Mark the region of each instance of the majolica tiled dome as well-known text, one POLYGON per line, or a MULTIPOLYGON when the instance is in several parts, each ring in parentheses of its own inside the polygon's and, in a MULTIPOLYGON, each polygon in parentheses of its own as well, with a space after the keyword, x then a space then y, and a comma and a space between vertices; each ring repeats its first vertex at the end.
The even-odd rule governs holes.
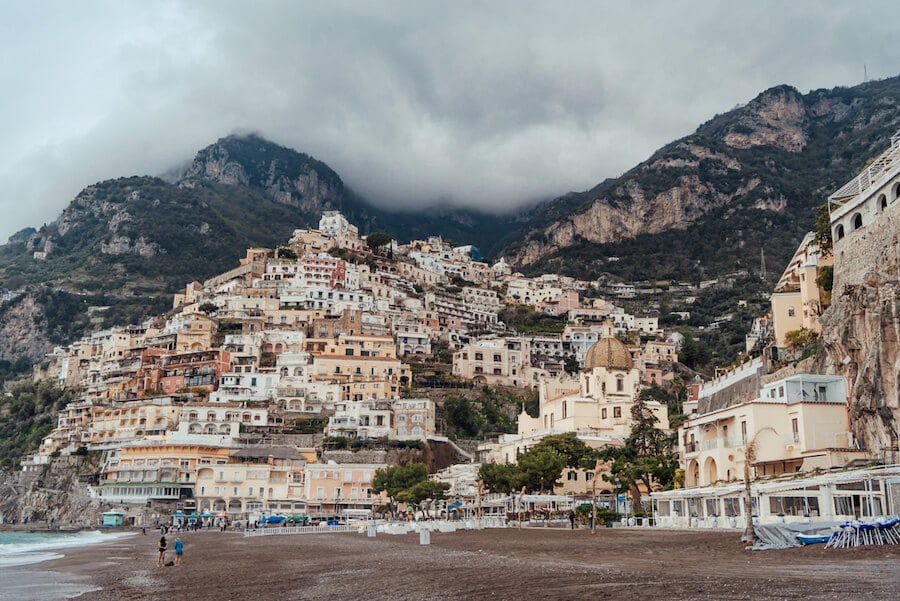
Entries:
POLYGON ((612 337, 607 337, 599 340, 590 347, 585 357, 585 369, 588 370, 598 367, 603 367, 609 369, 631 370, 633 366, 633 362, 630 354, 625 345, 617 339, 612 337))

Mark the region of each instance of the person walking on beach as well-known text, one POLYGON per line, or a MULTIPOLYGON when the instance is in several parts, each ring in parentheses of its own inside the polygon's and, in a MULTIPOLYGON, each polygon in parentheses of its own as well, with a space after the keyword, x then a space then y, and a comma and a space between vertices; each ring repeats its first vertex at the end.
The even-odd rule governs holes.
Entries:
POLYGON ((163 567, 165 561, 165 557, 167 549, 167 542, 164 534, 160 539, 158 545, 158 556, 157 567, 163 567))
POLYGON ((175 558, 175 566, 180 565, 182 559, 183 551, 183 543, 179 536, 177 537, 174 544, 175 558))

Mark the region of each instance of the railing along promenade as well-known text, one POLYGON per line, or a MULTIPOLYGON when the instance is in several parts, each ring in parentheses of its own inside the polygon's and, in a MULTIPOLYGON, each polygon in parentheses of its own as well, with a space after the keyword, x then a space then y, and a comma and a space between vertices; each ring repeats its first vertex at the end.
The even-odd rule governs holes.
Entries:
POLYGON ((487 517, 479 519, 457 520, 432 520, 413 522, 397 522, 377 523, 370 521, 359 521, 351 525, 287 526, 277 526, 244 530, 244 537, 276 535, 321 534, 346 533, 351 532, 366 533, 368 529, 374 527, 378 533, 389 534, 405 534, 424 531, 435 532, 452 532, 458 530, 475 530, 489 528, 504 528, 508 527, 506 519, 501 517, 487 517))

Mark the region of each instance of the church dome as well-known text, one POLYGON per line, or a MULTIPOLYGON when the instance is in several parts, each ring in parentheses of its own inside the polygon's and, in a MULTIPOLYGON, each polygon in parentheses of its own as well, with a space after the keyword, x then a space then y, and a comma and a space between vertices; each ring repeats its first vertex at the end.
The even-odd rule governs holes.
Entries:
POLYGON ((633 367, 633 362, 630 354, 624 343, 613 337, 606 337, 599 340, 590 347, 584 359, 585 370, 590 370, 596 367, 603 367, 609 369, 616 369, 630 371, 633 367))

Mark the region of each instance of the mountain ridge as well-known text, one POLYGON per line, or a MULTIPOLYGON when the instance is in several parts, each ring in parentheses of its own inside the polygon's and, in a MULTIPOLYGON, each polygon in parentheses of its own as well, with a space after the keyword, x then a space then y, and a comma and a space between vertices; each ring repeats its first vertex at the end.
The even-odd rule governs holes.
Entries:
MULTIPOLYGON (((765 90, 745 105, 708 120, 693 133, 667 144, 618 178, 607 180, 584 192, 566 195, 547 203, 535 217, 520 241, 507 247, 513 264, 531 270, 551 269, 590 279, 617 267, 601 260, 605 256, 636 258, 635 241, 646 235, 668 235, 696 227, 710 231, 710 220, 734 217, 750 226, 740 244, 760 247, 766 227, 755 228, 751 222, 785 222, 791 233, 768 248, 778 270, 807 230, 812 229, 814 208, 824 203, 826 194, 854 175, 869 157, 877 154, 884 141, 900 127, 900 77, 852 87, 814 90, 805 95, 786 84, 765 90), (588 251, 595 256, 586 264, 588 251)), ((728 267, 706 255, 678 251, 678 257, 701 262, 707 272, 726 272, 728 267)), ((671 278, 672 270, 665 266, 656 270, 644 270, 643 278, 671 278)), ((696 279, 703 274, 697 270, 683 274, 686 279, 696 279)), ((708 237, 687 233, 692 238, 708 237)))
MULTIPOLYGON (((158 309, 163 299, 189 281, 210 276, 235 264, 247 246, 278 246, 297 228, 314 226, 323 211, 339 209, 365 233, 384 230, 402 241, 434 235, 479 246, 487 257, 505 254, 526 273, 555 272, 587 279, 610 277, 626 280, 699 280, 738 270, 760 273, 758 254, 764 247, 770 276, 779 273, 805 232, 812 228, 814 207, 879 151, 885 139, 900 127, 900 77, 847 88, 822 89, 803 94, 788 85, 767 89, 746 104, 702 123, 693 133, 669 143, 618 178, 607 178, 585 192, 570 192, 516 213, 498 215, 446 207, 393 211, 379 208, 346 186, 340 176, 324 162, 254 135, 227 135, 197 152, 191 162, 163 179, 145 176, 108 180, 86 187, 51 225, 18 231, 0 250, 0 290, 32 290, 18 329, 3 322, 12 310, 0 305, 0 360, 9 348, 25 349, 30 358, 39 359, 49 343, 65 340, 56 335, 31 345, 14 337, 34 333, 23 321, 51 319, 36 299, 52 293, 80 296, 85 307, 112 303, 115 320, 141 316, 141 307, 158 309)), ((97 324, 114 323, 113 319, 92 317, 97 324)), ((73 323, 87 323, 84 311, 73 323)))

